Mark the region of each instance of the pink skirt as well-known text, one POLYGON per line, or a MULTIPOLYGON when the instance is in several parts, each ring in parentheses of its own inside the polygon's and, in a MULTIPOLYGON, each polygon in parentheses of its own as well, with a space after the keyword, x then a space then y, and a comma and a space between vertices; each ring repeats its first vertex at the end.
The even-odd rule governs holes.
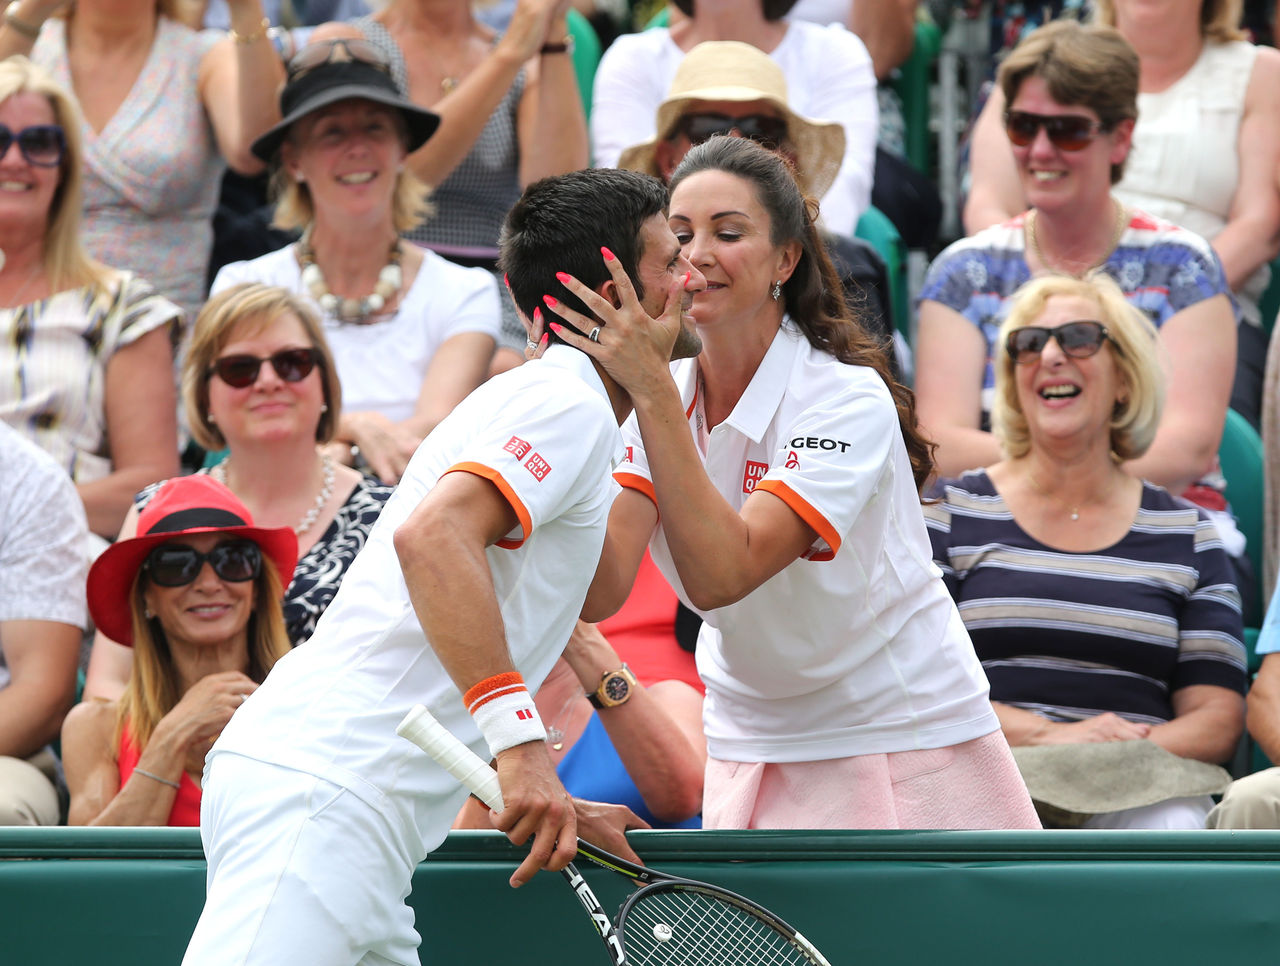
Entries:
POLYGON ((785 763, 742 763, 708 758, 704 796, 703 827, 711 829, 783 828, 882 829, 1038 829, 1042 827, 1002 732, 997 732, 950 747, 856 756, 824 761, 785 763))

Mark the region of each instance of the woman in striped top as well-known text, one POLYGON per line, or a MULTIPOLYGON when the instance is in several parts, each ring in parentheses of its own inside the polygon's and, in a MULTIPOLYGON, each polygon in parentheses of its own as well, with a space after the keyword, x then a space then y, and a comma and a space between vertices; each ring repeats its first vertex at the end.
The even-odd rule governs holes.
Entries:
MULTIPOLYGON (((1164 397, 1154 328, 1102 273, 1081 279, 1049 275, 1024 286, 1000 331, 993 424, 1006 458, 937 486, 939 501, 925 507, 935 554, 991 683, 991 698, 1011 746, 1147 739, 1176 755, 1211 763, 1229 758, 1243 729, 1244 662, 1239 595, 1217 532, 1201 510, 1127 473, 1121 463, 1141 457, 1156 433, 1164 397)), ((1095 817, 1093 825, 1116 827, 1200 827, 1212 802, 1207 798, 1175 800, 1095 817)))

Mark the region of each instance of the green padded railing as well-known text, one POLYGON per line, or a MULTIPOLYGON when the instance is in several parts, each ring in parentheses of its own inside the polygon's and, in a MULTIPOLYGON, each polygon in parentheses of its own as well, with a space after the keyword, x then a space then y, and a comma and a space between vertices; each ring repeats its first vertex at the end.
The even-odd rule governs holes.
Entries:
MULTIPOLYGON (((632 841, 645 860, 656 867, 724 884, 765 903, 809 935, 835 965, 876 963, 963 966, 1036 966, 1270 964, 1280 951, 1280 919, 1275 900, 1280 882, 1280 832, 676 832, 634 832, 632 841)), ((178 962, 202 903, 204 867, 195 830, 0 829, 0 907, 5 911, 0 961, 45 966, 170 966, 178 962)), ((544 874, 517 892, 505 885, 521 853, 494 832, 453 833, 443 847, 417 868, 411 900, 423 940, 422 963, 489 966, 506 958, 529 964, 602 964, 608 961, 571 894, 556 875, 544 874)), ((607 907, 622 899, 616 876, 584 868, 607 907)))

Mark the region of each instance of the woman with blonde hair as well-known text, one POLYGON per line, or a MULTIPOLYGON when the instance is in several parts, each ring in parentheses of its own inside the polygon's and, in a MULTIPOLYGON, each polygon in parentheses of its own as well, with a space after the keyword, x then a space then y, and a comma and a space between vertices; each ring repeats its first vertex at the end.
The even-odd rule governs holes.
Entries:
MULTIPOLYGON (((1133 150, 1114 192, 1118 200, 1197 233, 1212 244, 1242 311, 1241 344, 1231 405, 1258 426, 1265 339, 1257 304, 1271 277, 1267 264, 1280 250, 1280 56, 1274 49, 1252 44, 1240 26, 1242 0, 1096 0, 1095 21, 1118 30, 1137 53, 1140 72, 1133 150)), ((1028 205, 999 121, 1007 100, 997 90, 986 104, 975 129, 971 165, 973 184, 964 212, 966 229, 971 233, 1012 218, 1028 205)))
MULTIPOLYGON (((1015 293, 1027 282, 1045 271, 1081 275, 1097 269, 1109 275, 1156 326, 1169 371, 1168 402, 1156 438, 1127 471, 1220 512, 1226 508, 1214 472, 1235 362, 1234 309, 1219 258, 1202 237, 1126 204, 1111 189, 1123 177, 1131 154, 1139 85, 1139 59, 1124 37, 1113 28, 1059 19, 1027 35, 1001 65, 997 79, 1009 109, 1003 114, 1004 137, 1029 208, 1013 219, 953 243, 933 261, 921 290, 916 361, 916 388, 921 422, 937 444, 939 474, 947 477, 999 461, 1003 452, 989 425, 996 369, 1004 353, 996 335, 1015 293)), ((1243 539, 1236 531, 1234 553, 1243 553, 1243 539)))
POLYGON ((51 72, 58 82, 74 93, 84 114, 81 130, 86 144, 84 243, 94 257, 137 272, 194 318, 203 299, 213 235, 212 220, 222 174, 228 164, 246 175, 262 170, 248 149, 251 141, 277 118, 272 96, 281 75, 280 60, 269 38, 260 0, 232 0, 229 37, 191 28, 191 3, 179 0, 21 0, 7 8, 0 30, 0 58, 22 53, 51 72))
POLYGON ((486 270, 462 268, 400 237, 424 216, 426 188, 407 168, 409 155, 423 146, 437 129, 439 117, 405 99, 393 82, 385 52, 364 39, 336 38, 307 45, 289 62, 287 83, 280 94, 282 120, 252 145, 257 156, 274 164, 278 193, 277 224, 302 229, 301 240, 257 259, 225 265, 213 282, 214 293, 238 282, 262 282, 294 291, 319 308, 348 406, 335 428, 335 456, 348 463, 357 458, 385 483, 396 483, 419 443, 487 374, 501 317, 495 280, 486 270))
POLYGON ((237 709, 290 647, 279 603, 296 561, 296 539, 289 527, 257 527, 245 506, 223 485, 203 475, 166 481, 138 518, 138 535, 113 544, 90 569, 87 588, 90 611, 97 626, 136 652, 129 684, 117 702, 89 700, 73 709, 64 723, 62 748, 70 795, 70 825, 199 825, 200 781, 206 752, 237 709))
POLYGON ((171 342, 181 311, 135 274, 106 266, 87 254, 80 238, 84 159, 81 115, 74 99, 44 71, 22 56, 0 60, 0 181, 10 186, 0 197, 0 418, 53 456, 75 482, 92 531, 106 540, 116 535, 136 490, 177 471, 177 443, 171 342))
MULTIPOLYGON (((239 284, 213 297, 197 319, 183 371, 182 399, 194 439, 210 450, 226 450, 227 455, 208 474, 229 487, 263 525, 291 527, 298 542, 299 557, 292 581, 286 585, 283 609, 288 638, 294 645, 307 641, 391 493, 391 488, 336 462, 326 449, 342 416, 342 395, 333 359, 316 314, 307 301, 283 289, 259 284, 239 284)), ((134 651, 100 629, 90 660, 85 695, 115 700, 128 682, 134 651)), ((122 540, 134 536, 137 516, 133 510, 121 533, 122 540)), ((138 510, 146 506, 156 491, 152 486, 138 495, 138 510)))
MULTIPOLYGON (((1020 289, 1000 330, 993 423, 1004 457, 990 466, 935 485, 937 500, 924 506, 935 555, 990 682, 992 702, 1011 747, 1145 740, 1179 758, 1214 764, 1230 758, 1243 728, 1244 657, 1239 599, 1222 541, 1204 512, 1125 471, 1121 463, 1140 458, 1157 436, 1165 391, 1157 332, 1108 276, 1098 273, 1082 278, 1047 274, 1020 289)), ((1186 793, 1164 800, 1109 804, 1076 819, 1092 827, 1201 827, 1212 803, 1207 794, 1186 793)))

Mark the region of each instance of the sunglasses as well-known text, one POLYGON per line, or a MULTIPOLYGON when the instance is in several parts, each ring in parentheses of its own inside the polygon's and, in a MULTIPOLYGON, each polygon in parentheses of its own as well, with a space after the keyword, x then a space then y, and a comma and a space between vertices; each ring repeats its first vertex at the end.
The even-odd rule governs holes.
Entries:
POLYGON ((255 579, 260 573, 262 560, 260 548, 252 540, 228 540, 216 545, 207 553, 202 553, 190 546, 174 543, 164 544, 152 550, 143 565, 152 583, 164 587, 178 587, 190 584, 197 578, 207 560, 218 578, 227 582, 245 582, 255 579))
POLYGON ((785 140, 788 132, 786 119, 757 114, 735 117, 722 114, 707 113, 703 114, 687 114, 681 117, 675 129, 675 133, 685 135, 693 145, 699 144, 716 135, 727 135, 736 130, 741 136, 766 145, 775 147, 785 140))
POLYGON ((261 357, 245 354, 232 355, 219 358, 210 367, 206 375, 216 375, 225 383, 234 388, 245 388, 254 384, 258 378, 262 363, 269 362, 279 378, 288 383, 297 383, 306 378, 320 361, 321 355, 316 348, 295 348, 281 350, 268 357, 261 357))
POLYGON ((1033 142, 1041 126, 1053 145, 1062 150, 1072 152, 1085 149, 1097 135, 1104 130, 1102 125, 1083 115, 1043 115, 1019 111, 1007 111, 1004 116, 1005 129, 1010 140, 1015 146, 1026 147, 1033 142))
POLYGON ((42 125, 30 126, 15 132, 5 125, 0 124, 0 159, 6 154, 12 144, 16 141, 22 156, 29 164, 41 167, 56 167, 61 163, 66 147, 65 136, 62 127, 55 125, 42 125))
POLYGON ((315 69, 333 61, 335 52, 340 46, 345 53, 345 60, 369 64, 387 75, 391 74, 390 59, 383 50, 371 42, 357 38, 337 38, 307 45, 289 61, 287 69, 287 81, 291 83, 315 69))
POLYGON ((1050 339, 1055 339, 1065 355, 1075 359, 1087 358, 1097 354, 1105 340, 1114 342, 1103 323, 1091 320, 1079 320, 1053 328, 1029 326, 1015 330, 1007 335, 1006 346, 1008 354, 1020 365, 1032 363, 1037 360, 1050 339))

